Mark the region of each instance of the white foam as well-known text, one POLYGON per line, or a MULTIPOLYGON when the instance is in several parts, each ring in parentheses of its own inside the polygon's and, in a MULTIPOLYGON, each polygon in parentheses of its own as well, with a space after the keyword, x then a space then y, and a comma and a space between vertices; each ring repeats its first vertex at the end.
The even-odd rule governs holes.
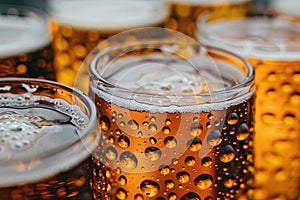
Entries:
POLYGON ((218 61, 213 61, 204 57, 196 57, 183 62, 168 55, 163 56, 154 55, 150 56, 125 58, 109 64, 106 69, 100 67, 99 74, 107 80, 121 89, 113 89, 107 88, 102 85, 94 85, 93 92, 102 98, 106 101, 130 110, 145 111, 155 113, 172 113, 176 112, 185 113, 199 113, 225 109, 230 106, 237 105, 247 100, 253 95, 253 91, 246 87, 235 91, 231 90, 236 84, 241 82, 246 79, 245 75, 230 63, 218 61))
POLYGON ((49 44, 50 42, 50 34, 48 28, 47 22, 41 19, 36 19, 28 17, 8 16, 0 15, 0 58, 8 57, 11 56, 15 56, 22 53, 29 53, 37 50, 49 44))
MULTIPOLYGON (((95 141, 85 135, 89 133, 86 127, 97 123, 96 114, 92 113, 94 118, 91 122, 84 113, 83 114, 79 106, 71 105, 67 102, 61 99, 53 99, 43 96, 38 96, 27 93, 22 95, 2 94, 0 96, 1 109, 11 117, 19 117, 13 122, 24 121, 32 116, 39 120, 39 115, 35 115, 33 110, 29 110, 24 113, 24 117, 22 119, 22 111, 21 109, 17 115, 10 107, 18 107, 34 106, 35 109, 40 105, 37 101, 49 102, 50 104, 54 104, 56 109, 68 116, 72 117, 71 121, 79 127, 77 134, 72 140, 68 140, 55 143, 55 139, 51 141, 51 134, 53 134, 57 131, 59 131, 55 125, 51 126, 46 125, 46 126, 39 129, 45 133, 33 133, 27 136, 25 132, 16 133, 20 140, 28 140, 29 148, 22 149, 20 151, 9 148, 10 144, 0 143, 1 148, 0 161, 0 170, 1 172, 0 187, 6 187, 13 186, 20 183, 28 183, 43 179, 60 173, 69 169, 79 164, 87 158, 95 148, 97 139, 101 135, 95 136, 95 141), (23 170, 18 169, 21 161, 23 170), (77 143, 73 143, 75 138, 77 143), (47 145, 51 145, 48 150, 47 145), (49 138, 44 141, 43 138, 49 138)), ((34 130, 33 123, 32 126, 25 126, 33 130, 34 130)), ((48 122, 52 123, 50 118, 48 122)), ((60 117, 58 114, 55 118, 60 117)), ((10 122, 11 118, 6 121, 10 122)), ((8 122, 6 126, 10 126, 8 122)), ((5 120, 1 122, 6 123, 5 120)), ((13 142, 18 142, 17 140, 13 142)))
POLYGON ((194 5, 209 5, 226 4, 235 4, 247 2, 249 2, 252 0, 168 0, 169 2, 182 3, 188 3, 194 5))
POLYGON ((295 16, 299 16, 300 18, 300 1, 298 0, 272 0, 271 2, 270 0, 271 8, 272 8, 276 11, 282 13, 286 13, 288 15, 295 16))
POLYGON ((202 43, 209 45, 218 47, 229 50, 245 57, 267 58, 271 59, 292 60, 296 59, 299 60, 300 56, 300 25, 294 24, 283 19, 277 19, 259 18, 250 19, 222 20, 205 24, 200 19, 199 21, 198 27, 200 31, 198 34, 198 40, 202 43))
POLYGON ((52 0, 50 3, 50 12, 54 19, 63 24, 81 28, 98 29, 111 31, 112 30, 119 30, 133 28, 141 26, 148 26, 155 25, 164 21, 168 13, 167 8, 167 4, 161 0, 84 0, 86 1, 78 0, 52 0))

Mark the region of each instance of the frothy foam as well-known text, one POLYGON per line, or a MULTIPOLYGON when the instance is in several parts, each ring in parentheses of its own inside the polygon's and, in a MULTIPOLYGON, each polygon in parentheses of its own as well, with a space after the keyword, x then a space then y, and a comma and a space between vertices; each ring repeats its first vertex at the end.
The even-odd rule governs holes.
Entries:
POLYGON ((50 44, 50 35, 48 31, 47 23, 41 19, 36 19, 28 17, 21 17, 5 15, 0 15, 0 58, 12 56, 15 56, 22 53, 29 53, 37 50, 49 44, 50 44))
POLYGON ((76 27, 83 28, 105 30, 109 31, 114 30, 120 30, 138 27, 141 26, 148 26, 155 25, 164 21, 167 15, 167 6, 164 1, 156 0, 105 0, 99 1, 91 0, 85 1, 77 0, 73 1, 59 0, 50 1, 51 14, 59 23, 76 27))
POLYGON ((300 55, 300 25, 294 24, 282 19, 255 18, 253 19, 249 19, 225 20, 210 23, 205 25, 201 23, 199 25, 199 29, 203 31, 198 34, 198 40, 203 43, 206 44, 223 48, 231 51, 246 57, 252 56, 258 58, 282 59, 286 60, 293 59, 299 59, 300 55))
POLYGON ((103 68, 99 73, 108 81, 115 84, 118 87, 125 88, 128 92, 121 92, 116 89, 109 90, 100 84, 93 89, 95 93, 106 101, 131 110, 144 111, 159 113, 189 112, 195 113, 206 112, 214 110, 221 110, 233 105, 237 105, 251 97, 252 92, 235 99, 231 98, 230 94, 225 92, 227 90, 245 79, 245 75, 231 64, 223 62, 213 62, 207 59, 201 59, 201 63, 197 60, 189 60, 189 62, 183 62, 175 59, 168 59, 168 57, 152 56, 154 57, 139 57, 128 59, 120 59, 116 62, 109 65, 109 70, 103 68))
POLYGON ((299 10, 300 6, 300 1, 298 0, 273 0, 269 3, 271 3, 271 6, 275 11, 288 14, 289 15, 295 16, 299 16, 300 18, 300 14, 299 10))
POLYGON ((251 0, 168 0, 169 2, 182 3, 187 3, 195 5, 210 5, 225 4, 229 4, 227 3, 231 4, 236 3, 234 4, 248 2, 251 0))
POLYGON ((1 174, 0 186, 7 186, 39 180, 56 174, 73 166, 78 164, 88 157, 90 153, 95 147, 84 146, 91 143, 81 135, 89 122, 88 118, 81 110, 78 106, 72 105, 61 99, 53 99, 43 96, 36 96, 28 93, 23 95, 4 94, 0 94, 0 167, 1 174), (79 141, 83 144, 70 147, 79 141), (21 161, 22 167, 18 167, 21 161))

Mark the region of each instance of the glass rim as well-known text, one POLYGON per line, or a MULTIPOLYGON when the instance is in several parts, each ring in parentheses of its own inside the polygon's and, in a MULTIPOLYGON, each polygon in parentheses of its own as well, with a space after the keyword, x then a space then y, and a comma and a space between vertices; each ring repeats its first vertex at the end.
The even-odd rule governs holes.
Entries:
POLYGON ((250 2, 254 0, 168 0, 169 2, 180 3, 188 3, 194 5, 215 5, 232 3, 237 4, 241 3, 250 2))
MULTIPOLYGON (((203 103, 203 105, 213 103, 224 102, 228 101, 226 99, 222 99, 227 94, 239 94, 238 97, 244 96, 251 92, 247 92, 243 94, 239 93, 246 88, 250 88, 253 86, 253 82, 255 74, 255 72, 252 66, 248 61, 248 60, 234 53, 221 48, 216 47, 212 46, 207 46, 203 45, 201 48, 209 53, 217 54, 220 53, 224 56, 225 55, 232 57, 242 63, 243 63, 244 67, 247 71, 247 73, 239 83, 232 86, 219 91, 215 91, 207 93, 194 94, 182 95, 173 95, 175 97, 180 97, 184 99, 198 98, 199 99, 207 99, 207 101, 203 103), (222 97, 219 99, 215 99, 215 101, 211 102, 211 97, 222 97)), ((91 61, 89 64, 89 67, 92 79, 97 82, 106 86, 103 87, 117 89, 121 92, 125 94, 130 94, 134 93, 134 95, 138 95, 142 97, 153 98, 165 98, 166 96, 165 94, 138 92, 125 88, 110 82, 105 79, 102 75, 98 73, 97 67, 99 59, 104 56, 108 51, 117 49, 121 47, 134 45, 136 44, 126 44, 122 43, 115 46, 113 45, 102 51, 99 51, 91 61)), ((238 68, 237 66, 232 64, 234 67, 238 68)), ((104 92, 110 95, 110 93, 104 92)), ((226 98, 232 98, 231 96, 226 98)), ((185 106, 190 106, 188 105, 182 105, 185 106)), ((168 96, 172 96, 172 95, 168 95, 168 96)))
MULTIPOLYGON (((61 148, 49 150, 42 155, 35 155, 22 159, 22 158, 14 160, 0 160, 0 170, 10 170, 14 163, 17 165, 20 161, 26 164, 30 164, 33 160, 37 158, 41 160, 41 162, 36 169, 21 171, 22 172, 11 170, 11 174, 6 174, 1 177, 0 183, 0 187, 8 187, 13 186, 16 184, 25 183, 29 183, 44 179, 58 174, 69 169, 71 169, 85 160, 92 154, 93 149, 97 146, 90 141, 88 137, 95 133, 98 126, 98 114, 96 106, 90 98, 80 90, 64 84, 50 80, 33 78, 6 77, 0 79, 0 85, 5 84, 10 84, 14 83, 19 84, 47 84, 46 87, 58 87, 65 91, 69 91, 71 95, 77 97, 84 106, 87 111, 86 115, 88 118, 87 124, 80 133, 81 134, 75 141, 68 143, 61 148), (47 160, 59 163, 52 166, 48 166, 42 163, 47 160), (66 154, 69 162, 65 162, 67 158, 63 155, 66 154), (82 150, 79 153, 79 148, 82 150)), ((8 94, 14 94, 8 91, 8 94)), ((0 108, 4 106, 6 105, 1 105, 0 108)), ((94 143, 96 143, 95 139, 94 143)))
POLYGON ((233 38, 225 38, 222 34, 214 33, 214 29, 209 28, 212 27, 218 30, 224 30, 226 27, 228 31, 232 25, 242 25, 246 29, 251 29, 251 26, 256 25, 264 26, 262 28, 268 29, 271 27, 281 27, 285 30, 283 26, 290 28, 292 30, 299 30, 296 32, 300 34, 300 24, 293 23, 291 17, 287 16, 280 16, 272 11, 267 11, 262 15, 249 15, 233 18, 226 18, 218 20, 213 20, 211 23, 209 22, 210 12, 205 12, 200 15, 197 19, 197 30, 196 37, 199 42, 204 45, 208 45, 226 49, 234 53, 239 54, 244 57, 253 57, 275 59, 286 60, 295 59, 299 58, 300 54, 300 41, 295 43, 291 41, 274 43, 273 41, 254 41, 245 39, 233 38), (217 28, 213 26, 217 26, 224 25, 224 26, 217 28))

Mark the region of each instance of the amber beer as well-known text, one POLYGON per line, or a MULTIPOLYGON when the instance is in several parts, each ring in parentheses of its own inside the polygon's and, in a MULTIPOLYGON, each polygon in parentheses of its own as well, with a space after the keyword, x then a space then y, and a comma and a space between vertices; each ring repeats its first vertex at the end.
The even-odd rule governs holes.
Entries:
MULTIPOLYGON (((80 72, 78 72, 85 58, 97 45, 100 42, 115 34, 116 34, 122 31, 139 27, 154 26, 162 26, 168 13, 165 0, 113 0, 115 1, 105 0, 100 1, 94 0, 77 1, 59 0, 50 0, 50 12, 53 20, 51 26, 54 32, 53 47, 55 51, 55 60, 54 62, 58 81, 69 85, 73 85, 75 78, 80 72)), ((88 79, 87 77, 86 85, 88 85, 88 79)), ((82 79, 81 84, 85 83, 82 79)), ((84 75, 84 70, 82 74, 84 75)))
MULTIPOLYGON (((89 186, 91 177, 93 172, 91 164, 91 153, 96 146, 99 136, 97 129, 97 111, 93 102, 79 91, 54 82, 36 79, 10 78, 2 78, 0 81, 0 153, 0 199, 7 200, 56 200, 60 199, 85 200, 92 200, 93 196, 89 186)), ((103 188, 106 188, 103 181, 103 188)))
POLYGON ((206 12, 211 12, 215 19, 226 17, 236 17, 245 15, 250 4, 251 0, 168 0, 170 8, 170 16, 166 23, 166 27, 175 30, 179 31, 190 36, 194 38, 196 37, 197 27, 197 18, 202 14, 206 12))
POLYGON ((10 76, 19 77, 27 77, 44 79, 55 80, 55 74, 53 66, 53 53, 50 45, 51 41, 50 31, 48 28, 48 16, 40 10, 29 7, 24 7, 13 5, 2 5, 0 7, 0 27, 1 31, 0 35, 1 39, 0 46, 0 77, 6 77, 10 76))
POLYGON ((235 52, 239 52, 242 56, 247 57, 254 67, 256 71, 256 99, 255 130, 256 134, 254 142, 255 160, 255 199, 260 199, 264 200, 273 199, 281 199, 298 200, 300 193, 300 133, 299 123, 300 117, 300 97, 299 99, 300 79, 299 75, 300 69, 300 29, 300 25, 280 17, 266 17, 247 18, 234 20, 226 20, 208 23, 207 17, 199 20, 199 24, 204 31, 199 33, 199 40, 203 43, 211 45, 215 45, 235 52))
POLYGON ((252 68, 243 61, 232 54, 219 50, 212 50, 208 52, 190 38, 177 32, 158 28, 148 28, 121 34, 111 38, 104 46, 109 46, 99 51, 90 66, 91 74, 90 96, 94 98, 100 114, 100 126, 104 135, 100 141, 103 147, 95 152, 95 166, 103 162, 108 169, 106 176, 109 182, 109 191, 112 199, 132 200, 161 199, 235 199, 240 198, 247 199, 251 192, 253 165, 253 140, 252 118, 253 90, 252 85, 253 73, 252 68), (137 39, 135 43, 121 43, 116 46, 107 44, 121 38, 125 41, 131 34, 137 39))

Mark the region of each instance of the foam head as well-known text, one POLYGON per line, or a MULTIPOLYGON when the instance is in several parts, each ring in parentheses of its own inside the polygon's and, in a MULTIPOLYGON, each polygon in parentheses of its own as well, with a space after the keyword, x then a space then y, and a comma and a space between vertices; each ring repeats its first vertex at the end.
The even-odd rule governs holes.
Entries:
MULTIPOLYGON (((109 102, 134 110, 154 112, 198 112, 216 110, 221 110, 233 104, 242 102, 239 98, 233 99, 229 91, 234 88, 238 88, 253 78, 251 74, 252 69, 248 69, 246 62, 228 53, 217 50, 210 54, 208 50, 199 45, 196 41, 178 32, 159 28, 146 28, 122 33, 111 38, 98 46, 97 50, 101 49, 98 53, 94 52, 90 55, 96 55, 90 67, 93 79, 94 92, 109 102), (126 38, 134 34, 137 38, 136 42, 126 42, 126 38), (224 57, 228 56, 228 60, 214 57, 215 52, 215 55, 224 53, 224 57), (241 66, 236 66, 229 60, 235 58, 241 66), (122 41, 114 45, 106 45, 115 40, 122 41), (108 48, 102 48, 101 45, 108 48), (243 70, 247 71, 245 74, 243 70)), ((245 98, 244 94, 239 96, 245 98)))
POLYGON ((285 1, 279 0, 274 0, 270 1, 270 2, 272 10, 273 8, 276 12, 283 13, 284 13, 291 16, 296 16, 300 17, 300 13, 299 11, 300 5, 300 1, 298 0, 283 0, 285 1))
POLYGON ((167 7, 165 0, 98 0, 88 0, 84 1, 78 0, 51 0, 49 2, 50 12, 53 18, 62 24, 79 28, 94 29, 105 31, 123 30, 141 26, 149 26, 159 24, 163 22, 168 14, 167 7))
POLYGON ((209 22, 208 20, 208 16, 202 15, 198 21, 198 39, 201 43, 218 47, 229 50, 245 57, 250 57, 288 60, 291 59, 299 59, 300 53, 299 49, 300 47, 300 25, 286 19, 278 17, 256 16, 250 16, 245 18, 231 19, 227 19, 209 22))
POLYGON ((50 43, 50 34, 48 28, 48 18, 46 14, 39 10, 27 7, 7 6, 4 5, 1 9, 0 18, 0 58, 6 57, 15 56, 22 53, 30 53, 40 49, 50 43))

